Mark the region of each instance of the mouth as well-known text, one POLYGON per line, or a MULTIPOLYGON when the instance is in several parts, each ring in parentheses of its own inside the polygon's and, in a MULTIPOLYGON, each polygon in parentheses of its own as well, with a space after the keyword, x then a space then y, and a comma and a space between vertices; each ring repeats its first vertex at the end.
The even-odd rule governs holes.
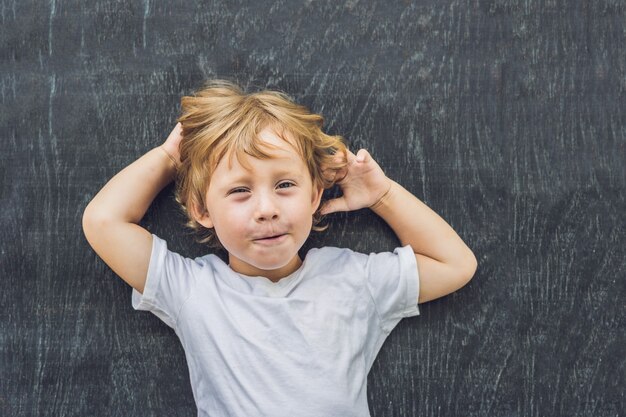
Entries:
POLYGON ((281 235, 277 235, 269 237, 257 239, 254 239, 255 242, 264 243, 278 243, 282 241, 286 236, 286 234, 279 234, 281 235))
POLYGON ((269 236, 261 238, 255 239, 253 240, 263 240, 274 239, 284 235, 285 234, 279 234, 277 235, 269 236))

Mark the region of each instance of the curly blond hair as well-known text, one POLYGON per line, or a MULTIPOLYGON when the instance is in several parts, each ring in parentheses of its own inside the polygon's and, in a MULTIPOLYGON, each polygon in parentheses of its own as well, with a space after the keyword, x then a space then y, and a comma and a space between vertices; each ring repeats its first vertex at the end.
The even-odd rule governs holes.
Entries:
MULTIPOLYGON (((334 185, 333 174, 347 165, 347 147, 341 135, 328 135, 322 132, 323 120, 321 115, 312 113, 304 106, 297 104, 284 92, 267 90, 247 94, 235 83, 226 79, 207 80, 192 96, 184 96, 181 100, 181 116, 176 120, 182 124, 182 139, 179 147, 181 163, 176 176, 175 198, 187 220, 185 225, 199 236, 196 241, 218 249, 225 249, 212 229, 207 229, 194 219, 194 214, 207 212, 204 198, 214 171, 221 160, 227 153, 231 159, 234 153, 245 167, 244 153, 260 159, 267 159, 272 157, 261 148, 268 148, 257 135, 268 126, 281 138, 296 148, 309 170, 314 188, 322 187, 326 190, 334 185), (344 158, 335 158, 336 152, 341 152, 344 158)), ((325 231, 329 226, 318 226, 323 217, 320 213, 321 203, 313 216, 312 231, 325 231)))

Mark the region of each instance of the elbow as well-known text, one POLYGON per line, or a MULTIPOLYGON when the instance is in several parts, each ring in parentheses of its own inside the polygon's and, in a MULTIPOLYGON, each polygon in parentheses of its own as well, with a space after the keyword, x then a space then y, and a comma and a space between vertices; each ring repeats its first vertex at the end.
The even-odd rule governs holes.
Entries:
POLYGON ((89 206, 84 210, 81 222, 84 235, 88 242, 90 242, 90 237, 94 233, 99 229, 106 227, 106 220, 105 216, 98 214, 92 207, 90 210, 89 206))
POLYGON ((82 221, 82 227, 83 233, 88 242, 90 242, 90 236, 92 232, 92 231, 96 226, 96 222, 94 217, 87 209, 83 212, 82 221))
POLYGON ((88 210, 88 206, 83 212, 82 218, 81 222, 83 231, 85 234, 91 222, 91 216, 88 210))
POLYGON ((82 225, 83 231, 85 231, 93 226, 93 225, 96 221, 95 222, 96 217, 92 210, 88 205, 83 212, 82 221, 82 225))
POLYGON ((465 284, 469 282, 474 276, 478 266, 477 259, 473 252, 470 250, 468 254, 467 259, 464 263, 463 273, 463 277, 465 284))

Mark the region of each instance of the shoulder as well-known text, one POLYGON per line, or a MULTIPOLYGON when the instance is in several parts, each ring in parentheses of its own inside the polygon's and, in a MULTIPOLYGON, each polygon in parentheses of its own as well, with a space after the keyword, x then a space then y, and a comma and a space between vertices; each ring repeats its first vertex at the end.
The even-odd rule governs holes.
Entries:
POLYGON ((343 257, 354 258, 360 260, 365 260, 373 256, 386 256, 397 254, 407 250, 406 247, 399 246, 390 251, 381 251, 377 252, 373 251, 369 252, 361 252, 345 247, 340 247, 327 246, 319 248, 312 248, 306 256, 329 257, 343 257))
POLYGON ((312 248, 307 252, 306 257, 331 257, 350 256, 356 253, 352 249, 343 247, 325 246, 324 247, 312 248))
POLYGON ((172 267, 177 267, 183 271, 193 272, 194 270, 205 269, 210 269, 214 270, 218 269, 222 266, 226 266, 226 264, 220 257, 215 254, 207 254, 193 258, 185 256, 174 250, 170 249, 170 244, 165 239, 153 234, 153 244, 152 255, 154 262, 163 263, 172 267))
POLYGON ((399 246, 390 251, 381 251, 377 252, 373 251, 365 253, 353 250, 349 248, 328 246, 311 249, 307 254, 307 258, 311 258, 311 263, 331 263, 335 265, 346 267, 363 269, 365 270, 373 267, 386 268, 393 266, 399 262, 404 263, 412 261, 415 262, 414 253, 409 245, 403 246, 399 246))
POLYGON ((306 255, 307 263, 311 263, 318 268, 321 268, 325 265, 332 265, 335 269, 339 267, 342 269, 349 269, 357 267, 362 267, 365 263, 368 257, 368 255, 355 251, 349 248, 329 246, 325 246, 323 247, 310 249, 306 255))
POLYGON ((203 255, 195 258, 192 261, 197 268, 199 272, 203 275, 209 274, 215 276, 220 276, 229 275, 232 271, 226 262, 217 255, 212 253, 203 255))

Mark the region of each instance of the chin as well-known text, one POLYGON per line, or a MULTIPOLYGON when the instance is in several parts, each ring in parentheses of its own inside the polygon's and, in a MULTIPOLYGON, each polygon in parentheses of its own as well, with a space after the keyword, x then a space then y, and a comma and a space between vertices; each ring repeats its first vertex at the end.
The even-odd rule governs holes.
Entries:
POLYGON ((265 262, 261 263, 247 262, 251 265, 259 269, 271 271, 269 270, 276 270, 280 268, 284 267, 289 264, 289 263, 293 257, 291 257, 291 258, 274 262, 265 262))
POLYGON ((293 259, 294 255, 289 256, 285 256, 285 250, 281 250, 276 257, 266 255, 264 256, 259 255, 255 256, 245 256, 248 254, 242 254, 235 252, 227 251, 230 255, 236 258, 241 262, 243 262, 255 268, 263 270, 273 270, 281 268, 287 265, 293 259))

